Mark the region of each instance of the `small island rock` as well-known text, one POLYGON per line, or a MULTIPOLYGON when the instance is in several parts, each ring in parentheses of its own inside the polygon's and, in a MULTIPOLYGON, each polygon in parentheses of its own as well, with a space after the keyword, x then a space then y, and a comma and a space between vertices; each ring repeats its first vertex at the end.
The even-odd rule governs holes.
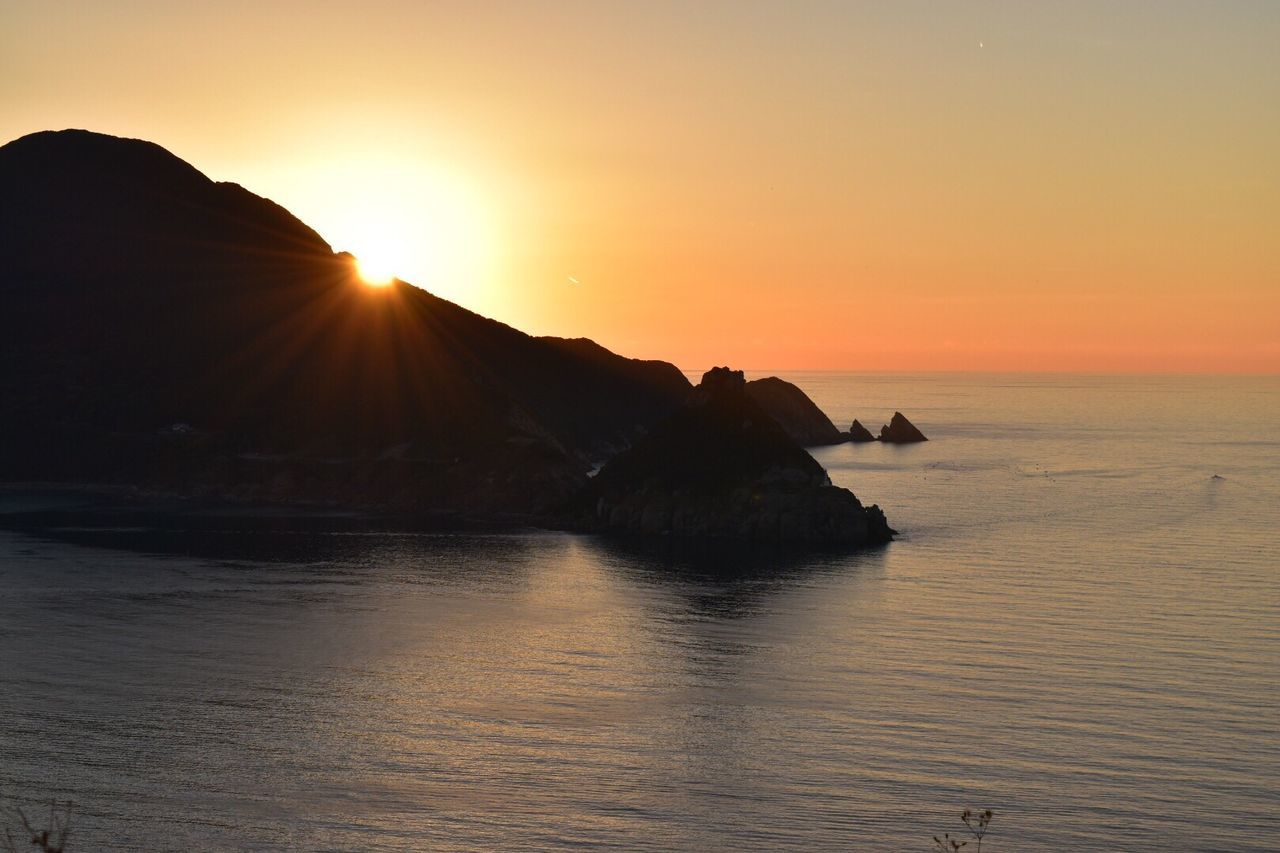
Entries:
POLYGON ((848 432, 848 440, 855 443, 874 442, 876 438, 859 420, 855 419, 852 423, 848 432))
POLYGON ((899 412, 895 412, 889 424, 882 426, 880 433, 879 440, 888 443, 910 443, 927 441, 927 437, 905 417, 899 412))

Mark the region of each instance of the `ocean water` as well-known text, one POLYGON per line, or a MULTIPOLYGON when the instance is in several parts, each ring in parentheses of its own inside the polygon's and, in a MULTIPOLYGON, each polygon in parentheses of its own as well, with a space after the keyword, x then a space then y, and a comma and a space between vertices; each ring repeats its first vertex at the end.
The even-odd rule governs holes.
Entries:
POLYGON ((933 439, 916 446, 843 445, 814 452, 836 481, 882 507, 902 537, 886 548, 853 555, 676 555, 559 533, 469 534, 319 533, 303 529, 171 531, 147 527, 0 532, 0 791, 11 805, 73 800, 71 850, 521 850, 600 847, 628 850, 927 850, 966 807, 996 810, 983 850, 1278 850, 1280 838, 1280 378, 811 374, 789 374, 843 427, 855 416, 874 430, 899 408, 933 439))

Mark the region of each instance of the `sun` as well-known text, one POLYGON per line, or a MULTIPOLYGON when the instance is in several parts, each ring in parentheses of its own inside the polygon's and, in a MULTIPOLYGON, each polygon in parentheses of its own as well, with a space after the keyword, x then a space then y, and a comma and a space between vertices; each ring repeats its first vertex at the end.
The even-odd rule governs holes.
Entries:
POLYGON ((474 309, 482 305, 484 287, 493 274, 496 240, 494 219, 487 196, 472 176, 421 159, 374 150, 325 161, 326 180, 315 182, 326 190, 322 207, 306 211, 322 233, 332 237, 334 248, 352 254, 359 279, 369 287, 385 287, 400 282, 423 288, 443 298, 463 302, 474 309))
POLYGON ((380 257, 375 253, 362 253, 356 257, 356 267, 359 276, 364 283, 373 287, 385 287, 391 285, 396 279, 393 263, 389 258, 380 257))
POLYGON ((386 287, 412 270, 412 236, 392 218, 391 221, 379 221, 370 210, 349 233, 351 240, 349 250, 355 258, 355 271, 364 284, 373 287, 386 287))

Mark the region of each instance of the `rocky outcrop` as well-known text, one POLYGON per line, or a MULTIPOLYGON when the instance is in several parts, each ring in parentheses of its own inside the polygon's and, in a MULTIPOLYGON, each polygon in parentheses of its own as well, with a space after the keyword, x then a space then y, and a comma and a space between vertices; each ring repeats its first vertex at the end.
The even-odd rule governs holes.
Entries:
POLYGON ((855 419, 852 423, 848 432, 848 440, 855 443, 874 442, 876 438, 859 420, 855 419))
POLYGON ((746 382, 745 389, 749 397, 777 422, 796 442, 805 447, 838 444, 847 439, 801 389, 793 384, 775 376, 746 382))
POLYGON ((878 506, 865 507, 849 490, 832 486, 824 469, 749 396, 741 372, 718 367, 707 373, 685 407, 654 427, 650 434, 606 464, 568 511, 569 524, 577 529, 628 534, 660 534, 693 539, 722 539, 815 544, 870 545, 889 541, 893 533, 878 506))
POLYGON ((909 443, 922 442, 928 440, 919 429, 914 426, 908 419, 899 412, 895 412, 889 424, 882 426, 880 433, 879 440, 888 443, 909 443))
POLYGON ((738 400, 745 394, 746 388, 745 376, 743 370, 734 370, 728 367, 713 367, 704 374, 699 385, 694 388, 694 397, 699 403, 704 403, 714 400, 738 400))

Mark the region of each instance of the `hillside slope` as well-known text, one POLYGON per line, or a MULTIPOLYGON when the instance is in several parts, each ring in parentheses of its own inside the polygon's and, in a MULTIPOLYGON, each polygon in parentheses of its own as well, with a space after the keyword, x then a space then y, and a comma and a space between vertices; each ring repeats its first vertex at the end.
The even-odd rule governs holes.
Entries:
POLYGON ((32 134, 0 147, 0 397, 0 480, 109 481, 244 498, 337 500, 344 503, 458 510, 529 512, 553 505, 580 486, 590 462, 613 454, 682 403, 691 387, 674 365, 625 359, 593 344, 533 337, 406 284, 371 289, 355 277, 352 261, 279 206, 234 184, 217 183, 153 143, 72 130, 32 134))

